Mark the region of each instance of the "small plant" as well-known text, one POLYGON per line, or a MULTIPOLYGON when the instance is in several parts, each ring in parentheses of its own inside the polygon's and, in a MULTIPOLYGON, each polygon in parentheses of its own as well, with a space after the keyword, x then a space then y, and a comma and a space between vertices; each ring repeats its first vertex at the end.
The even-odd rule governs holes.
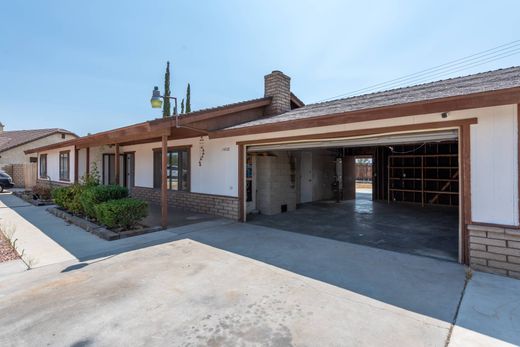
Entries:
POLYGON ((57 188, 52 191, 52 196, 56 204, 61 207, 75 214, 84 214, 84 210, 80 200, 81 193, 86 189, 86 186, 79 184, 74 184, 67 187, 63 187, 57 188))
POLYGON ((96 218, 96 212, 95 207, 99 204, 111 200, 115 200, 124 198, 128 197, 128 189, 124 187, 116 185, 109 185, 107 186, 98 185, 89 187, 83 190, 79 198, 83 210, 86 215, 91 218, 96 218))
POLYGON ((81 181, 80 179, 81 184, 88 187, 97 186, 100 184, 100 175, 97 166, 96 162, 92 163, 89 171, 90 172, 81 177, 81 181))
POLYGON ((141 200, 132 198, 123 198, 125 199, 112 200, 99 204, 95 206, 96 216, 97 220, 109 228, 120 228, 127 230, 135 228, 139 221, 146 217, 148 212, 148 207, 147 203, 141 200))

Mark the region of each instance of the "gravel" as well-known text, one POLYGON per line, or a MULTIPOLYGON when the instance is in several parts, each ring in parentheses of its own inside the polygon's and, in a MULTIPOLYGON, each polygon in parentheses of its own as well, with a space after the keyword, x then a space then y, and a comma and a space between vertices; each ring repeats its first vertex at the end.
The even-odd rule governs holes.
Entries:
POLYGON ((12 248, 9 242, 1 232, 0 233, 0 263, 20 258, 16 251, 12 248))

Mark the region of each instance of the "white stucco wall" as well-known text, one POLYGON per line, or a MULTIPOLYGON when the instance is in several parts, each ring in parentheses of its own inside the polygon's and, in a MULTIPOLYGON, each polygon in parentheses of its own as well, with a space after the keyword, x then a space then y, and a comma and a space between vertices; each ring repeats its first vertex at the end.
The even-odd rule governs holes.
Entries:
MULTIPOLYGON (((471 130, 472 217, 473 221, 480 222, 511 225, 519 225, 518 207, 518 182, 517 109, 516 105, 503 106, 450 112, 448 119, 442 119, 439 113, 433 114, 395 118, 391 119, 286 131, 211 140, 204 136, 203 146, 205 154, 199 167, 199 161, 201 154, 200 138, 169 141, 168 146, 191 145, 191 192, 238 197, 238 149, 236 142, 241 141, 348 130, 385 127, 399 125, 449 121, 468 118, 478 118, 478 124, 472 125, 471 130)), ((153 187, 153 148, 161 147, 158 143, 121 147, 121 153, 128 151, 135 151, 135 186, 153 187)), ((113 147, 91 148, 91 161, 96 161, 101 173, 101 153, 113 153, 113 147)), ((57 150, 53 152, 56 157, 55 165, 49 155, 49 172, 58 174, 57 150)), ((71 174, 73 179, 73 156, 71 156, 71 174)))
MULTIPOLYGON (((42 154, 47 154, 47 174, 49 178, 53 181, 58 182, 69 183, 74 181, 74 170, 75 166, 74 164, 75 160, 74 155, 74 146, 70 146, 43 152, 38 154, 39 156, 42 154), (59 155, 60 151, 66 151, 70 151, 70 160, 69 181, 60 180, 59 173, 59 155)), ((39 165, 38 161, 38 176, 40 179, 39 165)))

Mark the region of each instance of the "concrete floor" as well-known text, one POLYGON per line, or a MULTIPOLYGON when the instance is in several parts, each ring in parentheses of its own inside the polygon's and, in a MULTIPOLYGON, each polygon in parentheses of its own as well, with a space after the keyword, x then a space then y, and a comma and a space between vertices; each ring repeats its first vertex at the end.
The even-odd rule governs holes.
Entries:
POLYGON ((406 254, 242 223, 218 225, 215 221, 168 229, 176 238, 169 242, 80 263, 69 261, 3 277, 0 281, 0 331, 0 346, 113 346, 117 345, 178 346, 329 346, 347 345, 426 346, 465 345, 500 345, 520 343, 519 281, 485 274, 476 274, 467 286, 468 297, 463 294, 465 270, 460 264, 406 254), (459 314, 465 321, 451 332, 461 296, 463 300, 459 314))
MULTIPOLYGON (((177 208, 169 207, 168 210, 168 227, 178 227, 191 224, 214 220, 218 219, 218 217, 213 216, 205 214, 193 212, 177 208)), ((157 226, 161 224, 161 205, 151 204, 150 203, 148 211, 148 216, 143 220, 143 224, 150 226, 157 226)))
POLYGON ((248 223, 316 236, 389 250, 453 261, 457 261, 458 251, 458 208, 439 206, 428 206, 423 208, 419 205, 413 204, 396 203, 390 204, 378 201, 371 201, 371 194, 357 193, 357 199, 337 203, 333 201, 324 201, 302 204, 297 210, 272 216, 248 214, 248 223))

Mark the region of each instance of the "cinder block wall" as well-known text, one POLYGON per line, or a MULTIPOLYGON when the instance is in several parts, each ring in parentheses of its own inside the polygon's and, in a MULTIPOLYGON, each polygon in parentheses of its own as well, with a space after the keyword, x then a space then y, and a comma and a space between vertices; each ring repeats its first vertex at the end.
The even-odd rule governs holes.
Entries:
POLYGON ((24 165, 22 164, 7 164, 9 165, 4 165, 2 168, 6 173, 12 177, 13 181, 15 187, 18 188, 24 187, 25 183, 24 178, 24 165))
POLYGON ((276 152, 276 156, 258 156, 257 159, 257 208, 261 214, 271 215, 281 213, 281 205, 287 205, 287 211, 291 211, 296 209, 296 200, 297 196, 296 189, 296 158, 287 152, 276 152))
POLYGON ((473 269, 520 279, 520 230, 498 227, 475 225, 468 225, 469 233, 470 265, 473 269))

